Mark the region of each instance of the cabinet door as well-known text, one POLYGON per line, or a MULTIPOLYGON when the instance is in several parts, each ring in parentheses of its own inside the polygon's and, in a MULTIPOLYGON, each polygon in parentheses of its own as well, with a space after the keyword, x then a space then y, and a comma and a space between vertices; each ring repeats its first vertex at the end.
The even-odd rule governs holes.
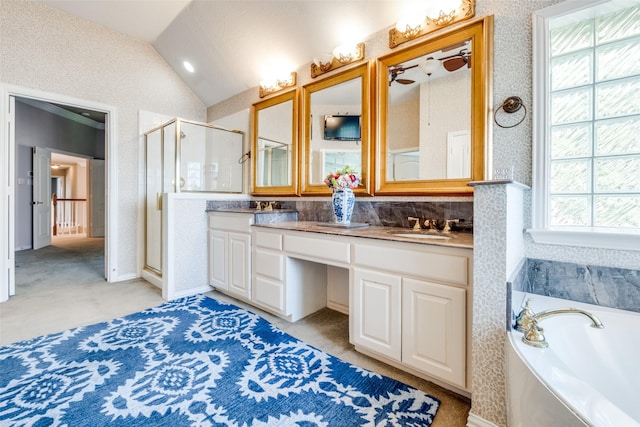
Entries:
POLYGON ((226 290, 228 289, 227 280, 228 263, 227 258, 228 233, 210 229, 209 228, 208 233, 209 267, 209 285, 226 290))
POLYGON ((353 343, 359 346, 396 360, 401 361, 401 280, 400 276, 381 273, 369 270, 354 269, 353 303, 351 312, 354 317, 353 324, 353 343))
POLYGON ((250 299, 251 294, 250 283, 250 279, 251 275, 250 270, 250 258, 251 240, 250 235, 237 233, 228 233, 229 255, 229 291, 237 294, 245 298, 250 299))
POLYGON ((402 348, 402 361, 407 365, 463 388, 465 387, 466 367, 466 290, 456 287, 404 278, 402 285, 403 304, 402 331, 403 335, 402 348))

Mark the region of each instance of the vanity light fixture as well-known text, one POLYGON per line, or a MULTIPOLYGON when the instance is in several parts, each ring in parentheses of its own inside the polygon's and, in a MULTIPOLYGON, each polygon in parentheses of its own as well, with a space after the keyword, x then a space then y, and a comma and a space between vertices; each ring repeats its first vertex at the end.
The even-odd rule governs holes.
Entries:
POLYGON ((292 71, 289 75, 263 79, 259 85, 259 97, 263 98, 266 96, 285 89, 296 85, 297 79, 297 73, 292 71))
POLYGON ((412 14, 406 16, 402 18, 396 23, 395 30, 403 35, 406 39, 411 39, 417 36, 423 27, 425 23, 425 18, 420 14, 412 14))
POLYGON ((311 77, 314 78, 325 73, 341 67, 364 59, 365 49, 365 43, 359 43, 355 45, 342 45, 335 48, 331 54, 326 54, 320 55, 314 59, 311 65, 311 77))
POLYGON ((389 31, 389 47, 394 48, 404 43, 447 26, 459 22, 473 18, 475 15, 475 0, 440 0, 433 3, 431 7, 426 11, 426 15, 408 16, 400 19, 394 28, 389 31))

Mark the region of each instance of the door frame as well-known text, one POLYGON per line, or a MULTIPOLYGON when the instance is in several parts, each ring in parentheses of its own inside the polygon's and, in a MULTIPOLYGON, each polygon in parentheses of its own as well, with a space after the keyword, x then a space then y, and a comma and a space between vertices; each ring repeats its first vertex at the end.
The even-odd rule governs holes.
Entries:
POLYGON ((107 283, 117 281, 118 237, 117 233, 118 227, 117 144, 117 110, 114 106, 53 93, 7 84, 0 84, 0 170, 6 171, 0 174, 0 200, 7 203, 0 203, 0 242, 8 242, 0 246, 0 302, 6 301, 15 289, 15 174, 15 135, 14 124, 15 112, 12 103, 13 97, 29 98, 41 101, 64 104, 106 113, 105 128, 105 170, 106 174, 105 185, 105 216, 105 270, 107 283))

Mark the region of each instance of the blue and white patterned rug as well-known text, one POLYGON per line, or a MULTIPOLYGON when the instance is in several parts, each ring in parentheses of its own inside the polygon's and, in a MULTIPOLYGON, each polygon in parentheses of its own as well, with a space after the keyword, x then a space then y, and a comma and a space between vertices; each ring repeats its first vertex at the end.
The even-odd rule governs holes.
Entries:
POLYGON ((437 399, 397 381, 351 365, 302 342, 278 329, 262 318, 245 310, 201 295, 177 300, 112 321, 74 329, 0 347, 0 425, 23 426, 139 426, 355 426, 359 425, 378 426, 430 426, 440 403, 437 399))

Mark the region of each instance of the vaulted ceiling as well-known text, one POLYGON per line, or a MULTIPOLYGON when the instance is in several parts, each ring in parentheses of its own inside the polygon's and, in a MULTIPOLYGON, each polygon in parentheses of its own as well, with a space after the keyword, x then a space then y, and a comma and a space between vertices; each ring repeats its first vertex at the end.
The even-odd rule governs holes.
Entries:
POLYGON ((236 94, 257 86, 271 68, 287 64, 290 72, 311 62, 315 56, 330 52, 338 45, 349 42, 357 42, 378 31, 393 25, 412 1, 406 0, 190 0, 40 0, 45 4, 99 24, 151 44, 174 69, 208 107, 236 94), (189 61, 196 69, 192 73, 183 68, 183 61, 189 61))

